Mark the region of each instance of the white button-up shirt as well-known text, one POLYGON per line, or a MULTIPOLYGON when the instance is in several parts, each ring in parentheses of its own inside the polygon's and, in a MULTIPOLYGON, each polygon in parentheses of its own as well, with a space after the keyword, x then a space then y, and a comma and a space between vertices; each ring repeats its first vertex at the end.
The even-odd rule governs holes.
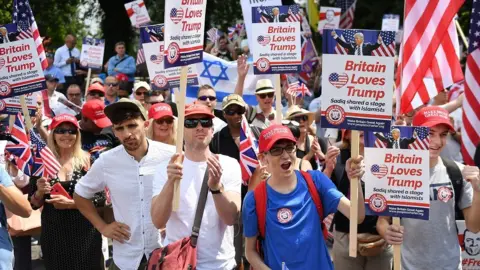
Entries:
MULTIPOLYGON (((71 65, 66 63, 66 60, 70 58, 71 56, 76 58, 80 58, 80 52, 77 48, 73 48, 71 51, 71 55, 70 57, 69 48, 65 45, 57 49, 54 56, 54 66, 58 67, 62 72, 65 76, 69 77, 71 76, 75 76, 75 74, 72 74, 71 69, 71 65)), ((76 67, 74 62, 74 64, 75 69, 76 67)))
POLYGON ((161 239, 160 234, 153 224, 150 213, 154 176, 159 163, 171 158, 175 151, 175 147, 165 144, 149 140, 148 152, 139 163, 127 153, 123 145, 117 147, 102 154, 95 162, 89 171, 76 185, 75 192, 82 197, 89 199, 93 197, 95 193, 103 191, 105 187, 109 188, 115 220, 129 226, 131 235, 129 240, 123 243, 113 240, 113 260, 118 267, 123 270, 137 270, 144 255, 147 259, 154 249, 161 246, 161 239))

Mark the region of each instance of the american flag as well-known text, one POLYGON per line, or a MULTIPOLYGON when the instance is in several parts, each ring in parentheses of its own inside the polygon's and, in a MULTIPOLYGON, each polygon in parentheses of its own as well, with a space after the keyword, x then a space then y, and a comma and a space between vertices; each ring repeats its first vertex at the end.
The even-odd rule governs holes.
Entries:
POLYGON ((465 97, 463 101, 463 113, 462 118, 463 122, 462 139, 462 143, 461 147, 464 161, 467 165, 475 165, 473 158, 475 153, 476 148, 480 142, 480 113, 478 108, 480 107, 480 51, 479 47, 480 43, 480 1, 476 0, 473 4, 470 23, 468 55, 467 58, 465 74, 465 97))
POLYGON ((33 161, 32 157, 32 153, 29 142, 24 123, 24 119, 21 113, 17 113, 11 132, 12 137, 20 143, 16 144, 9 141, 7 143, 5 150, 9 155, 11 159, 16 165, 19 169, 23 171, 27 175, 31 176, 31 168, 33 161))
POLYGON ((42 67, 45 70, 48 66, 48 64, 43 46, 41 37, 32 11, 28 0, 13 0, 13 23, 16 23, 20 30, 19 36, 16 38, 20 39, 24 39, 33 38, 37 47, 37 49, 42 67))
MULTIPOLYGON (((381 140, 379 138, 375 137, 374 146, 376 148, 387 148, 387 144, 381 140)), ((392 139, 391 133, 387 133, 385 137, 385 134, 382 134, 384 137, 390 140, 392 139)))
POLYGON ((150 61, 156 64, 161 64, 163 60, 163 57, 160 55, 151 55, 150 57, 150 61))
POLYGON ((449 102, 455 100, 463 93, 464 93, 465 87, 465 81, 461 81, 452 85, 447 93, 448 99, 449 102))
POLYGON ((241 167, 243 184, 248 186, 248 182, 253 173, 259 165, 259 162, 257 157, 258 151, 258 143, 256 140, 254 135, 250 129, 249 125, 245 116, 243 116, 241 125, 239 151, 240 149, 240 165, 241 167))
POLYGON ((139 40, 139 48, 137 52, 136 66, 142 64, 146 62, 146 59, 144 54, 143 43, 156 42, 160 42, 159 38, 163 37, 164 29, 164 24, 156 24, 158 25, 153 25, 145 26, 147 27, 141 29, 141 35, 141 36, 139 40), (146 31, 142 31, 144 29, 146 31))
POLYGON ((372 51, 372 55, 376 56, 393 57, 394 57, 396 53, 395 48, 395 32, 393 31, 381 31, 380 34, 382 41, 380 47, 375 50, 372 51))
POLYGON ((216 28, 211 28, 211 29, 207 31, 207 38, 210 42, 215 43, 216 43, 218 39, 221 35, 221 32, 216 28))
POLYGON ((289 15, 286 19, 287 22, 300 22, 302 21, 302 17, 300 13, 299 14, 300 8, 298 5, 291 5, 289 6, 288 15, 289 15))
POLYGON ((260 45, 265 46, 270 42, 270 37, 266 35, 266 36, 261 35, 257 37, 257 41, 260 45))
POLYGON ((409 149, 416 150, 428 150, 429 148, 429 128, 425 127, 416 127, 415 130, 417 137, 414 143, 413 143, 409 145, 409 149))
POLYGON ((266 7, 261 7, 259 8, 263 10, 262 14, 261 12, 260 22, 263 23, 269 23, 269 19, 268 18, 263 15, 266 14, 273 16, 272 13, 273 15, 273 13, 272 9, 275 7, 271 6, 268 6, 266 7))
MULTIPOLYGON (((354 42, 354 36, 357 32, 361 32, 362 31, 354 30, 343 30, 339 37, 341 40, 349 44, 354 42)), ((344 48, 339 44, 337 42, 335 49, 335 53, 338 54, 346 55, 348 54, 348 50, 344 48)))
POLYGON ((373 166, 372 164, 371 170, 370 170, 372 174, 376 177, 380 179, 387 175, 388 173, 388 168, 386 165, 382 164, 378 165, 379 164, 374 164, 373 166))
POLYGON ((336 3, 336 7, 341 8, 341 12, 342 12, 340 19, 340 28, 344 29, 348 29, 352 28, 353 23, 356 4, 357 0, 337 0, 336 3))
POLYGON ((428 1, 405 0, 405 15, 403 37, 396 84, 399 88, 397 96, 400 96, 400 113, 408 113, 414 109, 427 103, 441 91, 455 83, 464 79, 458 56, 459 48, 459 43, 454 21, 454 17, 465 0, 450 0, 428 1))
POLYGON ((48 147, 42 139, 32 130, 30 130, 31 143, 34 149, 34 160, 32 173, 34 176, 38 176, 48 178, 54 177, 57 174, 61 167, 60 163, 57 160, 55 156, 48 147))
POLYGON ((333 85, 338 88, 342 88, 348 81, 348 75, 344 73, 340 74, 339 74, 335 72, 329 75, 329 82, 333 85))
POLYGON ((182 8, 176 9, 178 8, 172 8, 171 12, 170 13, 170 19, 176 24, 180 22, 183 18, 184 13, 182 8))

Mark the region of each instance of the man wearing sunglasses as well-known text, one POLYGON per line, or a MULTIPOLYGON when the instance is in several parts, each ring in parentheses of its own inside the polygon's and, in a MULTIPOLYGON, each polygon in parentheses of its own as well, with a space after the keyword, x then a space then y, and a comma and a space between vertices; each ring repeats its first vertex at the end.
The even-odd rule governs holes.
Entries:
POLYGON ((105 106, 107 106, 118 101, 117 90, 118 92, 119 86, 118 82, 115 76, 107 76, 105 79, 105 106))
POLYGON ((105 87, 99 83, 95 83, 91 85, 90 85, 87 91, 86 101, 88 101, 96 99, 101 101, 104 102, 105 96, 105 87))
POLYGON ((215 109, 217 104, 217 99, 215 90, 209 85, 205 84, 205 85, 200 86, 198 91, 197 94, 197 100, 195 103, 204 105, 209 108, 214 115, 213 121, 214 125, 214 133, 216 133, 221 130, 221 129, 227 125, 224 121, 222 111, 218 110, 215 109))
POLYGON ((146 100, 151 91, 151 87, 150 86, 147 82, 141 81, 134 84, 134 98, 140 102, 145 108, 146 104, 146 100))
POLYGON ((208 148, 213 135, 213 120, 214 116, 209 108, 199 104, 195 104, 186 108, 184 126, 185 154, 175 154, 170 161, 164 161, 158 167, 153 183, 153 191, 151 215, 154 225, 158 228, 166 228, 166 236, 169 244, 191 234, 198 198, 205 173, 208 167, 208 183, 209 191, 202 221, 197 248, 197 269, 232 269, 236 266, 235 257, 235 251, 233 243, 234 230, 232 225, 237 222, 240 209, 240 200, 241 172, 239 164, 235 159, 222 155, 212 154, 208 148), (176 212, 172 212, 172 204, 174 189, 174 183, 179 180, 180 197, 179 208, 176 212))

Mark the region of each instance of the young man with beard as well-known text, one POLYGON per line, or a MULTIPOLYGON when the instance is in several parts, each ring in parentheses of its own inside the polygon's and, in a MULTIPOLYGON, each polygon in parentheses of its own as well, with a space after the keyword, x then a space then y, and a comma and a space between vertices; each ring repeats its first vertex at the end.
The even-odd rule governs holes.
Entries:
POLYGON ((149 255, 156 248, 161 246, 160 232, 154 227, 150 213, 153 182, 153 177, 159 163, 169 159, 174 153, 175 147, 146 139, 147 114, 142 105, 137 100, 121 99, 116 103, 112 104, 105 108, 105 113, 112 122, 115 135, 120 141, 122 145, 102 154, 93 165, 89 171, 78 183, 75 189, 74 199, 77 207, 102 235, 113 239, 113 264, 108 269, 145 269, 149 255), (104 222, 90 200, 96 192, 104 191, 105 187, 109 189, 115 218, 115 222, 108 224, 104 222))
POLYGON ((241 176, 240 166, 235 159, 222 155, 212 154, 208 148, 213 135, 213 120, 214 116, 208 107, 198 104, 194 104, 185 109, 185 132, 184 136, 185 146, 185 154, 175 154, 169 162, 165 161, 159 165, 154 181, 151 215, 156 228, 166 228, 167 241, 171 243, 191 234, 197 203, 205 172, 208 167, 208 186, 209 190, 200 230, 197 248, 197 270, 213 269, 231 270, 236 266, 235 257, 235 251, 233 243, 234 231, 233 226, 238 220, 241 200, 240 196, 241 176), (179 208, 176 212, 172 212, 172 203, 174 191, 174 185, 175 181, 179 181, 180 197, 179 208))
MULTIPOLYGON (((245 198, 242 212, 244 231, 246 242, 245 248, 248 261, 254 269, 282 269, 282 262, 289 270, 318 269, 334 269, 322 233, 321 220, 307 184, 307 179, 298 171, 294 170, 294 163, 296 159, 296 140, 287 126, 273 125, 261 132, 259 140, 259 157, 262 163, 272 175, 263 184, 257 186, 255 192, 249 192, 245 198), (256 205, 257 189, 265 188, 265 212, 264 236, 259 236, 260 232, 256 205), (257 240, 262 237, 263 260, 257 250, 257 240)), ((324 217, 338 210, 346 216, 350 217, 350 200, 346 198, 324 174, 318 171, 308 171, 321 202, 324 217)), ((364 172, 363 157, 347 160, 346 169, 349 179, 361 178, 364 172)), ((365 216, 364 199, 361 187, 358 192, 358 223, 363 222, 365 216)))
POLYGON ((461 252, 458 240, 456 222, 456 213, 464 216, 466 227, 471 232, 476 233, 480 231, 480 185, 479 168, 474 166, 465 166, 459 163, 454 163, 450 160, 442 160, 440 154, 446 144, 448 133, 454 130, 446 110, 436 106, 429 106, 419 110, 413 117, 413 126, 424 126, 430 128, 429 136, 430 170, 430 202, 429 221, 405 218, 401 218, 401 226, 391 225, 391 217, 379 217, 377 224, 377 231, 390 245, 401 245, 402 249, 401 254, 402 269, 406 270, 427 269, 461 270, 461 252), (452 163, 461 173, 463 179, 450 179, 445 162, 452 163), (460 194, 455 194, 455 187, 452 182, 461 180, 462 188, 460 194))

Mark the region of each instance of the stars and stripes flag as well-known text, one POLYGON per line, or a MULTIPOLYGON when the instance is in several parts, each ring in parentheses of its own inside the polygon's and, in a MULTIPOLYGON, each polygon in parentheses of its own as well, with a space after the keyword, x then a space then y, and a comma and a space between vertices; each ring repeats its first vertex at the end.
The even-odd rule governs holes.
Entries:
MULTIPOLYGON (((375 136, 374 147, 377 148, 387 148, 387 143, 383 142, 383 141, 376 137, 375 136)), ((391 140, 392 138, 391 133, 387 133, 385 137, 385 134, 383 134, 385 138, 388 138, 386 139, 391 140)))
POLYGON ((42 67, 45 70, 48 66, 48 64, 43 46, 41 37, 32 11, 28 0, 13 0, 13 23, 17 24, 17 26, 20 30, 19 36, 16 38, 20 39, 24 39, 33 38, 37 47, 37 52, 39 56, 42 67))
POLYGON ((11 132, 12 137, 20 143, 16 144, 9 141, 7 143, 5 150, 9 155, 11 161, 15 163, 19 170, 23 171, 27 175, 31 176, 31 168, 33 161, 32 156, 32 152, 30 146, 29 141, 24 123, 24 119, 21 113, 17 113, 11 132))
POLYGON ((455 83, 464 79, 459 60, 459 43, 454 21, 454 17, 465 0, 414 1, 416 0, 406 0, 405 7, 405 15, 402 45, 400 53, 396 86, 399 86, 397 97, 400 96, 400 113, 407 113, 427 103, 441 91, 455 83))
POLYGON ((248 181, 256 169, 259 165, 259 161, 257 157, 258 151, 258 143, 255 138, 254 134, 252 132, 245 116, 243 116, 241 124, 240 137, 239 149, 240 153, 240 163, 242 174, 242 180, 244 185, 248 185, 248 181))
POLYGON ((261 35, 257 37, 257 41, 260 45, 265 46, 270 42, 270 37, 268 35, 262 36, 264 35, 261 35))
POLYGON ((158 24, 156 25, 151 25, 144 27, 146 28, 141 28, 140 35, 139 43, 139 47, 137 52, 136 65, 138 65, 142 64, 146 62, 146 59, 144 54, 143 43, 156 42, 158 42, 163 41, 164 25, 165 24, 158 24))
POLYGON ((141 42, 140 40, 139 48, 137 52, 136 63, 136 65, 140 65, 146 62, 145 56, 144 54, 144 50, 141 42))
POLYGON ((452 85, 447 93, 448 99, 449 102, 455 100, 463 93, 464 93, 465 85, 465 81, 461 81, 452 85))
POLYGON ((302 21, 302 17, 300 13, 299 14, 300 8, 298 5, 291 5, 289 6, 288 15, 289 15, 286 19, 287 22, 300 22, 302 21))
POLYGON ((382 41, 380 47, 375 50, 372 51, 372 55, 376 56, 393 57, 394 57, 396 53, 395 48, 395 32, 393 31, 381 31, 380 34, 382 41))
POLYGON ((467 165, 475 165, 473 157, 475 153, 476 148, 480 142, 480 112, 478 108, 480 107, 480 51, 479 47, 480 43, 480 0, 474 0, 472 10, 470 23, 469 40, 468 53, 465 72, 465 97, 463 101, 463 108, 462 121, 463 119, 462 142, 461 149, 464 161, 467 165))
POLYGON ((409 145, 409 149, 416 150, 428 150, 429 148, 429 128, 425 127, 417 127, 416 126, 415 131, 417 135, 415 142, 409 145))
POLYGON ((352 28, 353 23, 354 19, 354 15, 356 6, 356 0, 337 0, 336 3, 336 7, 341 8, 341 12, 342 12, 340 19, 340 25, 339 23, 340 28, 344 29, 348 29, 352 28))
MULTIPOLYGON (((354 35, 358 32, 361 32, 357 30, 343 30, 339 37, 341 40, 347 43, 353 43, 354 39, 354 35)), ((336 46, 335 47, 335 53, 337 54, 348 55, 348 50, 344 48, 337 42, 336 46)))
POLYGON ((170 19, 176 24, 182 20, 183 18, 184 12, 182 8, 176 9, 178 8, 172 8, 171 12, 170 13, 170 19))
POLYGON ((386 165, 382 164, 373 164, 370 170, 372 174, 376 177, 380 179, 387 175, 388 173, 388 168, 386 165))
POLYGON ((329 75, 329 82, 336 87, 339 88, 343 87, 348 81, 348 75, 344 73, 339 74, 335 72, 329 75))
POLYGON ((214 43, 218 42, 217 41, 219 37, 220 39, 221 33, 217 28, 211 28, 211 29, 207 31, 207 38, 210 42, 214 43))
POLYGON ((32 145, 34 149, 34 153, 32 175, 37 176, 49 178, 53 177, 57 174, 61 167, 60 163, 57 160, 55 156, 42 139, 32 130, 30 130, 30 136, 32 145))
POLYGON ((261 23, 269 23, 269 19, 264 15, 267 14, 273 16, 273 10, 271 10, 275 7, 269 6, 265 7, 260 7, 260 10, 261 8, 263 12, 261 13, 260 20, 261 23))

